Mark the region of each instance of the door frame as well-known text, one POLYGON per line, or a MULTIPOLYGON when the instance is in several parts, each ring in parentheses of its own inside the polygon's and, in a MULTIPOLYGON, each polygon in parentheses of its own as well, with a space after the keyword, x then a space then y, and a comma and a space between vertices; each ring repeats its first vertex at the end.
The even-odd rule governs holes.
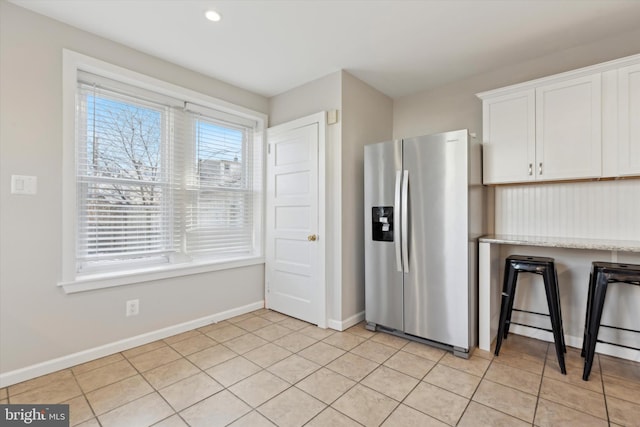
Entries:
MULTIPOLYGON (((319 245, 318 252, 319 257, 318 261, 317 278, 318 288, 316 296, 318 303, 318 327, 327 328, 327 294, 328 288, 326 280, 327 272, 326 252, 327 244, 326 215, 326 131, 327 125, 326 112, 323 111, 268 128, 266 141, 267 145, 267 153, 269 153, 271 137, 281 133, 314 124, 318 124, 318 162, 317 166, 318 180, 318 237, 317 244, 319 245)), ((265 306, 268 306, 269 293, 267 291, 267 277, 270 259, 270 254, 265 253, 265 281, 264 286, 265 306)), ((272 194, 267 191, 265 199, 265 225, 269 224, 268 217, 273 214, 268 208, 272 194)), ((265 185, 271 172, 270 162, 267 157, 266 166, 265 185)), ((271 232, 265 226, 265 252, 268 248, 267 241, 271 232)))

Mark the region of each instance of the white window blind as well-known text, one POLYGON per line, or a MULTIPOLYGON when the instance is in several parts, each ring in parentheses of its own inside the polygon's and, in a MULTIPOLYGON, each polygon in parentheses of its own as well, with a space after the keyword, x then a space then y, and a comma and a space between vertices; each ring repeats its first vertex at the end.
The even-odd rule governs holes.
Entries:
POLYGON ((187 214, 187 249, 189 253, 213 252, 224 253, 244 253, 250 250, 252 245, 252 224, 253 208, 252 183, 253 179, 252 154, 249 146, 251 141, 247 129, 222 123, 203 116, 195 116, 194 120, 195 134, 195 179, 191 191, 191 201, 187 214))
POLYGON ((184 263, 192 261, 234 259, 261 255, 260 239, 262 210, 261 146, 255 143, 256 122, 246 118, 196 105, 166 95, 79 71, 76 112, 77 138, 77 227, 76 260, 78 272, 98 270, 126 270, 138 265, 184 263))

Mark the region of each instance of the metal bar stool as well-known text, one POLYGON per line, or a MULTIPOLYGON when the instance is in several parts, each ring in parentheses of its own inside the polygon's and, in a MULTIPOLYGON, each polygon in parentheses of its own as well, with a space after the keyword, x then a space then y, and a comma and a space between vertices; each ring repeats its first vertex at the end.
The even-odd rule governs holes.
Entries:
MULTIPOLYGON (((609 328, 624 329, 600 324, 607 290, 609 283, 624 283, 640 286, 640 265, 636 265, 605 262, 593 262, 590 277, 586 313, 584 337, 581 355, 586 358, 583 373, 583 380, 587 381, 592 368, 595 351, 596 343, 601 342, 612 345, 639 350, 640 349, 619 344, 598 340, 598 334, 600 326, 609 328)), ((640 332, 640 331, 626 330, 633 332, 640 332)))
POLYGON ((557 274, 553 258, 512 255, 506 258, 503 289, 498 333, 495 351, 495 355, 498 356, 502 344, 502 340, 507 338, 511 323, 525 326, 534 327, 511 321, 512 311, 525 311, 513 308, 514 299, 518 275, 523 272, 542 275, 544 283, 549 310, 549 314, 533 313, 550 317, 552 329, 547 329, 536 327, 534 328, 545 330, 553 333, 557 358, 562 373, 566 374, 564 354, 566 350, 563 328, 557 274))

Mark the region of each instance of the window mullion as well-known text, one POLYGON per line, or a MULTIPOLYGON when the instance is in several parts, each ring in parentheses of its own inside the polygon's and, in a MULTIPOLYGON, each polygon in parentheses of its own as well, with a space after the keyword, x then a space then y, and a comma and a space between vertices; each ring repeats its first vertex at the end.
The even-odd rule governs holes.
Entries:
POLYGON ((172 229, 175 248, 175 253, 172 261, 176 263, 187 262, 191 260, 187 250, 186 223, 187 225, 187 210, 189 195, 187 190, 189 181, 191 165, 190 158, 190 153, 193 149, 191 140, 192 141, 190 120, 187 113, 182 108, 172 108, 171 146, 172 160, 172 188, 175 194, 172 210, 173 217, 172 229))

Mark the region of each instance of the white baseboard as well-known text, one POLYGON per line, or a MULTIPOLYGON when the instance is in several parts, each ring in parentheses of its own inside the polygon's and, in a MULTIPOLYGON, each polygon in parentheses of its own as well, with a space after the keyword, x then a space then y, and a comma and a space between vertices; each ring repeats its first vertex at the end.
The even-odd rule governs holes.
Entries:
POLYGON ((15 370, 0 374, 0 388, 5 387, 37 377, 93 360, 184 332, 228 319, 240 315, 263 308, 265 301, 259 301, 247 305, 182 323, 111 343, 36 364, 15 370))
MULTIPOLYGON (((541 330, 533 328, 530 328, 519 325, 511 324, 509 330, 509 334, 513 333, 519 335, 525 336, 548 342, 554 342, 553 335, 551 332, 541 330)), ((573 338, 565 334, 565 343, 571 347, 575 347, 573 338)))
MULTIPOLYGON (((604 354, 624 359, 635 361, 640 361, 640 351, 602 343, 596 343, 596 353, 604 354)), ((553 335, 551 332, 511 324, 509 333, 513 333, 553 343, 553 335)), ((565 334, 565 344, 570 347, 581 349, 583 342, 583 336, 578 337, 565 334)))
POLYGON ((328 327, 335 330, 343 331, 357 324, 365 319, 365 313, 366 312, 362 311, 342 321, 331 319, 328 320, 328 327))

